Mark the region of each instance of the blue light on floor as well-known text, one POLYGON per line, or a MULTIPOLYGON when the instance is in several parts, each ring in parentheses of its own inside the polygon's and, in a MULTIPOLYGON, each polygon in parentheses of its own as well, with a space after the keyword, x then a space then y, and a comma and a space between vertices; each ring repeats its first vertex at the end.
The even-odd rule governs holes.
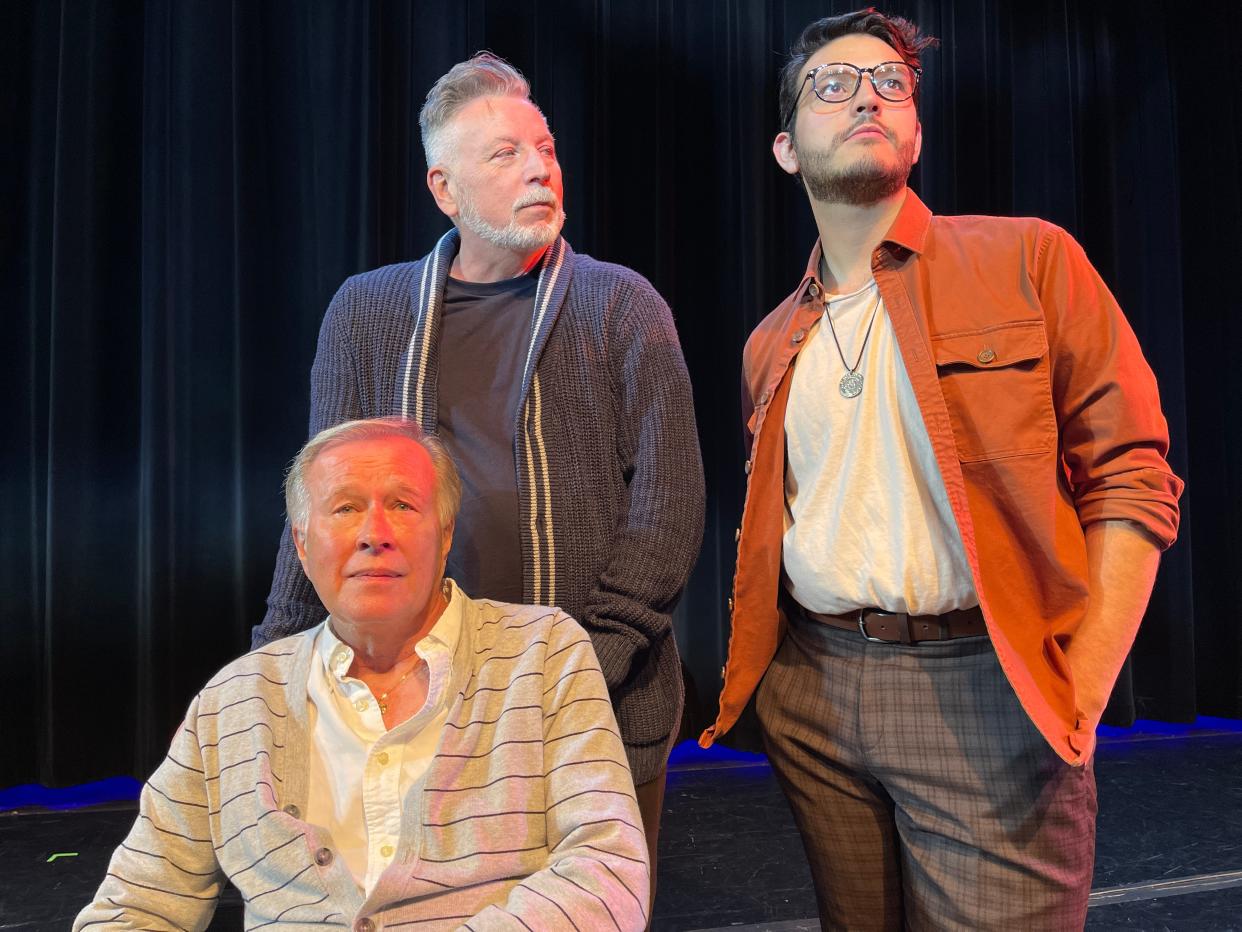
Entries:
MULTIPOLYGON (((35 784, 25 784, 0 790, 0 811, 30 808, 53 810, 67 810, 89 806, 137 800, 142 783, 130 777, 114 777, 86 784, 62 788, 48 788, 35 784)), ((1200 716, 1192 723, 1181 724, 1139 719, 1130 729, 1100 725, 1098 734, 1102 743, 1125 742, 1164 738, 1173 739, 1218 734, 1242 734, 1242 720, 1200 716)), ((766 755, 731 749, 718 743, 705 750, 690 739, 676 745, 670 756, 669 769, 680 770, 714 767, 740 767, 766 764, 766 755)))
POLYGON ((766 763, 766 756, 760 753, 753 753, 732 749, 717 743, 707 749, 701 749, 693 739, 679 742, 670 754, 669 769, 694 769, 703 767, 744 766, 766 763))
POLYGON ((113 777, 91 783, 62 788, 49 788, 36 784, 25 784, 0 790, 0 811, 25 808, 41 808, 51 810, 65 810, 109 803, 137 800, 142 783, 130 777, 113 777))
POLYGON ((1146 738, 1175 738, 1219 733, 1242 734, 1242 720, 1204 716, 1200 716, 1190 723, 1174 723, 1140 719, 1127 729, 1104 725, 1098 726, 1097 735, 1101 741, 1118 740, 1140 740, 1146 738))

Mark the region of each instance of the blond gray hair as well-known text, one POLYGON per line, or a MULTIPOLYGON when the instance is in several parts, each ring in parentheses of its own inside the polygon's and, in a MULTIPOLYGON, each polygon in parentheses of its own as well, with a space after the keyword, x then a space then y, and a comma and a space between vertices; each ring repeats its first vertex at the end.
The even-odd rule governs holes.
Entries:
POLYGON ((423 147, 428 167, 445 162, 448 156, 443 131, 454 115, 470 102, 481 97, 517 97, 530 101, 530 85, 520 71, 502 58, 488 51, 480 51, 470 58, 457 64, 437 80, 428 93, 419 115, 419 122, 423 147))
POLYGON ((291 526, 297 530, 305 530, 309 518, 310 500, 305 477, 310 466, 319 455, 332 446, 353 441, 397 437, 409 439, 424 448, 430 457, 436 478, 435 496, 441 527, 447 527, 455 520, 461 501, 461 481, 455 465, 443 442, 436 436, 425 432, 414 420, 398 417, 384 417, 350 421, 322 430, 304 445, 290 465, 284 483, 286 510, 291 526))

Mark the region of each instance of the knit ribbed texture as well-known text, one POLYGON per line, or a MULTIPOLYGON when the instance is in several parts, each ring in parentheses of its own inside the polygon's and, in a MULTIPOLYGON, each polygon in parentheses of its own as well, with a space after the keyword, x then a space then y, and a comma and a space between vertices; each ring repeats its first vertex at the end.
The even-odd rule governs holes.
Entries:
POLYGON ((247 929, 279 921, 282 927, 347 926, 368 917, 377 929, 417 923, 420 929, 458 928, 472 916, 471 928, 643 929, 646 921, 648 878, 646 843, 622 747, 590 642, 579 625, 563 613, 540 608, 468 600, 452 669, 454 694, 439 748, 427 772, 407 798, 397 854, 366 901, 326 831, 300 820, 306 806, 309 741, 307 686, 315 631, 309 631, 244 656, 221 671, 195 699, 165 761, 143 789, 138 819, 113 858, 93 904, 80 914, 74 928, 204 929, 227 879, 246 901, 247 929))
MULTIPOLYGON (((533 340, 515 442, 526 602, 555 604, 580 621, 590 634, 610 690, 635 781, 652 780, 665 764, 667 740, 678 724, 684 696, 670 616, 698 553, 702 535, 704 488, 690 386, 671 313, 652 285, 634 271, 574 254, 562 239, 546 255, 534 312, 533 340)), ((426 258, 353 276, 343 284, 325 314, 311 376, 311 433, 354 418, 407 414, 434 428, 436 352, 442 291, 458 241, 452 230, 426 258)), ((281 544, 266 617, 253 633, 255 647, 318 623, 325 614, 299 564, 287 527, 281 544)))

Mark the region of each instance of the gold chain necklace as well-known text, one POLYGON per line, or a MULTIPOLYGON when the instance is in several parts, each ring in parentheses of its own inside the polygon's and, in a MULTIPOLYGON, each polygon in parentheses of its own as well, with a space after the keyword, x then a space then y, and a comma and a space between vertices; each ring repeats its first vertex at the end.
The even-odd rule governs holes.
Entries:
MULTIPOLYGON (((388 697, 397 690, 414 671, 422 666, 421 659, 413 664, 396 682, 376 698, 377 704, 382 716, 388 713, 388 697)), ((448 579, 444 578, 441 583, 441 595, 445 602, 445 609, 451 599, 451 585, 448 579)))
POLYGON ((382 715, 387 714, 388 710, 388 701, 390 694, 396 691, 415 670, 419 668, 420 664, 417 662, 398 679, 398 681, 378 696, 376 700, 382 715))

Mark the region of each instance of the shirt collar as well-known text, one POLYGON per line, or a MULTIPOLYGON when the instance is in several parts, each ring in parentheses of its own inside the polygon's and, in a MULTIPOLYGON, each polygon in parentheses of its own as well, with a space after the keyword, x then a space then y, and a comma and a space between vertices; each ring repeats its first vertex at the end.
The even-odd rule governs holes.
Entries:
MULTIPOLYGON (((906 195, 898 214, 881 242, 881 247, 888 247, 888 251, 902 260, 910 253, 921 254, 924 249, 931 218, 931 212, 912 189, 907 188, 906 195)), ((822 253, 822 243, 817 239, 807 264, 803 279, 795 295, 799 304, 824 294, 825 290, 818 276, 822 253)))
MULTIPOLYGON (((460 636, 465 596, 452 580, 446 577, 448 593, 448 603, 432 628, 417 644, 415 650, 424 660, 432 648, 442 648, 450 659, 454 656, 460 636)), ((354 650, 334 634, 330 616, 323 625, 316 646, 316 651, 326 671, 337 681, 345 681, 354 657, 354 650)))

